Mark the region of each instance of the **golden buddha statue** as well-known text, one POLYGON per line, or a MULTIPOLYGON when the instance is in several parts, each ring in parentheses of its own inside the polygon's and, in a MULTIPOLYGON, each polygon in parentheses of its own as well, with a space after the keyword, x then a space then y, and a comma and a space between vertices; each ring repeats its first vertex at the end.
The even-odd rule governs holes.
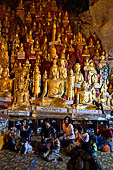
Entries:
POLYGON ((9 69, 8 68, 4 68, 2 71, 2 74, 0 80, 0 97, 7 97, 11 98, 12 83, 12 81, 13 80, 9 79, 9 69))
POLYGON ((30 11, 29 10, 26 18, 26 22, 27 24, 31 24, 32 23, 32 19, 30 11))
POLYGON ((74 85, 75 79, 73 74, 73 70, 72 69, 69 71, 69 75, 67 76, 67 80, 66 93, 68 100, 72 101, 74 97, 74 85))
POLYGON ((41 51, 44 51, 44 48, 46 51, 48 47, 47 40, 48 42, 47 37, 46 35, 44 38, 44 41, 41 47, 41 51))
POLYGON ((89 49, 90 48, 94 48, 93 39, 91 37, 88 44, 89 49))
POLYGON ((37 25, 37 24, 34 20, 33 25, 33 31, 36 31, 37 25))
POLYGON ((16 15, 20 17, 22 21, 24 20, 25 12, 24 5, 23 4, 23 0, 20 0, 20 2, 16 10, 16 15))
POLYGON ((32 15, 35 15, 36 9, 34 0, 33 0, 32 4, 30 8, 30 11, 32 15))
POLYGON ((69 25, 68 30, 67 28, 66 32, 68 35, 73 35, 71 27, 71 25, 69 25))
POLYGON ((74 66, 74 72, 75 80, 75 84, 77 84, 81 85, 83 83, 84 79, 83 75, 80 70, 81 70, 81 65, 78 63, 77 62, 74 66))
POLYGON ((19 49, 20 42, 19 38, 18 33, 16 33, 15 40, 14 40, 16 48, 18 47, 19 49))
POLYGON ((52 46, 51 47, 50 51, 51 61, 56 60, 58 59, 58 55, 57 55, 55 46, 54 45, 52 46))
POLYGON ((89 50, 87 45, 85 45, 85 47, 83 51, 82 57, 90 57, 90 55, 89 50))
POLYGON ((77 36, 76 34, 76 41, 77 39, 76 43, 78 44, 81 44, 82 42, 82 37, 83 37, 81 32, 78 32, 77 36))
POLYGON ((106 93, 103 91, 102 91, 99 96, 98 102, 102 104, 104 109, 110 109, 110 96, 108 92, 106 93))
POLYGON ((62 13, 60 11, 58 14, 58 21, 60 25, 62 21, 62 13))
POLYGON ((65 23, 69 23, 69 21, 68 12, 66 11, 64 15, 63 20, 62 22, 65 23))
POLYGON ((50 74, 51 79, 49 79, 45 80, 43 93, 42 94, 40 98, 35 101, 36 105, 42 106, 59 107, 63 108, 67 106, 67 104, 66 99, 65 101, 62 97, 64 93, 64 81, 62 79, 58 78, 57 79, 58 73, 58 69, 57 65, 54 64, 56 63, 54 63, 50 70, 50 72, 51 76, 50 74))
POLYGON ((101 45, 99 40, 96 41, 95 49, 100 50, 101 50, 101 45))
POLYGON ((52 17, 50 12, 48 12, 47 17, 47 22, 51 22, 50 23, 52 22, 52 17))
POLYGON ((91 60, 90 59, 89 64, 88 71, 92 73, 92 75, 96 73, 97 75, 97 72, 95 68, 94 62, 91 60))
POLYGON ((101 68, 107 65, 106 56, 105 57, 105 52, 103 51, 100 57, 101 59, 99 65, 100 69, 101 68))
POLYGON ((89 69, 88 70, 89 66, 89 59, 87 57, 84 63, 84 71, 88 71, 89 69))
MULTIPOLYGON (((8 17, 9 16, 6 16, 4 22, 4 27, 6 28, 10 28, 10 23, 8 17)), ((7 33, 8 33, 8 32, 7 31, 7 33)))
POLYGON ((15 91, 14 96, 14 102, 12 106, 12 109, 17 110, 29 111, 29 104, 30 106, 29 99, 29 91, 26 91, 25 87, 24 86, 24 82, 23 78, 20 77, 19 81, 18 82, 18 89, 15 91))
POLYGON ((66 80, 67 76, 67 70, 65 66, 65 59, 60 59, 59 73, 59 78, 65 80, 66 80))
POLYGON ((43 76, 43 83, 46 79, 47 81, 47 71, 45 69, 43 76))
POLYGON ((69 48, 69 52, 74 52, 75 50, 73 47, 73 40, 71 38, 69 48))
POLYGON ((100 60, 101 58, 100 59, 100 54, 98 49, 96 49, 95 55, 93 59, 96 60, 100 60))
POLYGON ((38 96, 41 91, 41 75, 39 69, 40 68, 36 65, 35 69, 33 73, 33 87, 32 92, 34 97, 38 97, 38 96))
POLYGON ((88 89, 88 86, 86 82, 84 81, 81 86, 81 90, 77 92, 77 100, 76 101, 77 109, 84 109, 82 110, 86 109, 88 110, 95 109, 96 109, 96 107, 92 105, 92 94, 91 90, 88 89))
POLYGON ((52 40, 50 40, 54 42, 56 39, 56 23, 53 23, 52 34, 52 40))
POLYGON ((20 46, 19 51, 17 53, 18 59, 25 59, 25 53, 23 45, 23 43, 21 43, 20 46))
POLYGON ((32 32, 31 29, 28 35, 26 34, 27 43, 28 42, 32 42, 33 44, 34 41, 32 36, 32 32))
POLYGON ((102 86, 98 83, 98 77, 96 73, 92 75, 92 81, 93 87, 98 88, 102 86))

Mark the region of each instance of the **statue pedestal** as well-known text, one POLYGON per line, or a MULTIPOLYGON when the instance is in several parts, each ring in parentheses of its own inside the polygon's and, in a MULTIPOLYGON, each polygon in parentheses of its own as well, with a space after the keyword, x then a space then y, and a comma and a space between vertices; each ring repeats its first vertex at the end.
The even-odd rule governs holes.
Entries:
POLYGON ((48 107, 44 107, 36 106, 35 109, 36 111, 45 112, 59 113, 67 113, 67 108, 54 108, 50 107, 52 108, 48 107))
POLYGON ((27 117, 30 116, 30 109, 29 111, 17 110, 8 110, 8 115, 11 116, 23 116, 27 117))
POLYGON ((9 106, 9 104, 10 106, 12 102, 12 98, 8 97, 0 97, 0 108, 5 109, 3 108, 8 108, 9 106))

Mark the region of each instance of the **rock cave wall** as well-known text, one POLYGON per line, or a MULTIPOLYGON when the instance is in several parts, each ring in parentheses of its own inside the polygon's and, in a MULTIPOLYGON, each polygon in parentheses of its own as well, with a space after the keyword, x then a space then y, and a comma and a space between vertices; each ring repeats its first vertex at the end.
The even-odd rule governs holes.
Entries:
POLYGON ((91 17, 92 21, 92 28, 93 32, 95 32, 101 41, 104 49, 106 50, 107 54, 111 56, 112 58, 113 56, 113 0, 98 0, 94 5, 89 7, 89 13, 91 17))

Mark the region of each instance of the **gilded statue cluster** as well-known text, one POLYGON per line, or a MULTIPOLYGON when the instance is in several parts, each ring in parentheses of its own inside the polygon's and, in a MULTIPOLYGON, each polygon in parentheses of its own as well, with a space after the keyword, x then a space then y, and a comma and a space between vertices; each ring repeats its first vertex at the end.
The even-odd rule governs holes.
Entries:
POLYGON ((82 32, 79 31, 75 33, 71 26, 70 17, 68 12, 62 10, 61 6, 58 7, 55 0, 42 0, 37 2, 33 1, 26 9, 24 0, 20 0, 16 11, 11 11, 10 6, 7 10, 6 7, 0 9, 0 13, 3 13, 0 23, 0 96, 1 100, 8 97, 11 101, 9 108, 15 110, 28 110, 32 105, 46 107, 50 107, 69 108, 73 107, 77 109, 95 110, 99 108, 93 103, 97 102, 102 104, 104 108, 108 110, 113 108, 113 89, 112 85, 113 75, 113 68, 109 76, 108 64, 106 58, 106 53, 103 49, 101 43, 98 38, 93 37, 91 34, 87 40, 82 32), (16 19, 16 15, 21 19, 21 25, 16 19))

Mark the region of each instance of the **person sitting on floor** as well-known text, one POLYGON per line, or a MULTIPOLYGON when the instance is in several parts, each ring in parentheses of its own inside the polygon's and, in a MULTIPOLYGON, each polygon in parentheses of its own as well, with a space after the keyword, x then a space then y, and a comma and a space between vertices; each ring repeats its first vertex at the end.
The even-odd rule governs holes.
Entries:
POLYGON ((47 152, 49 149, 50 151, 52 146, 52 142, 53 134, 57 131, 55 129, 51 124, 49 119, 45 119, 44 121, 44 125, 40 134, 41 136, 41 144, 39 150, 38 149, 39 154, 43 154, 47 152))
POLYGON ((61 141, 61 143, 62 147, 67 148, 72 142, 75 138, 74 129, 73 125, 71 124, 71 120, 69 116, 66 116, 64 119, 63 128, 64 136, 63 137, 63 141, 61 141))
POLYGON ((22 125, 20 133, 21 139, 21 146, 22 144, 21 153, 27 154, 25 153, 32 152, 32 146, 30 145, 31 139, 31 128, 32 127, 28 126, 28 122, 25 118, 23 121, 23 125, 22 125))
POLYGON ((60 152, 60 142, 58 138, 57 137, 57 133, 54 133, 53 135, 52 148, 52 149, 47 151, 44 155, 44 159, 45 157, 48 161, 57 162, 58 160, 62 160, 62 159, 59 154, 60 152))

